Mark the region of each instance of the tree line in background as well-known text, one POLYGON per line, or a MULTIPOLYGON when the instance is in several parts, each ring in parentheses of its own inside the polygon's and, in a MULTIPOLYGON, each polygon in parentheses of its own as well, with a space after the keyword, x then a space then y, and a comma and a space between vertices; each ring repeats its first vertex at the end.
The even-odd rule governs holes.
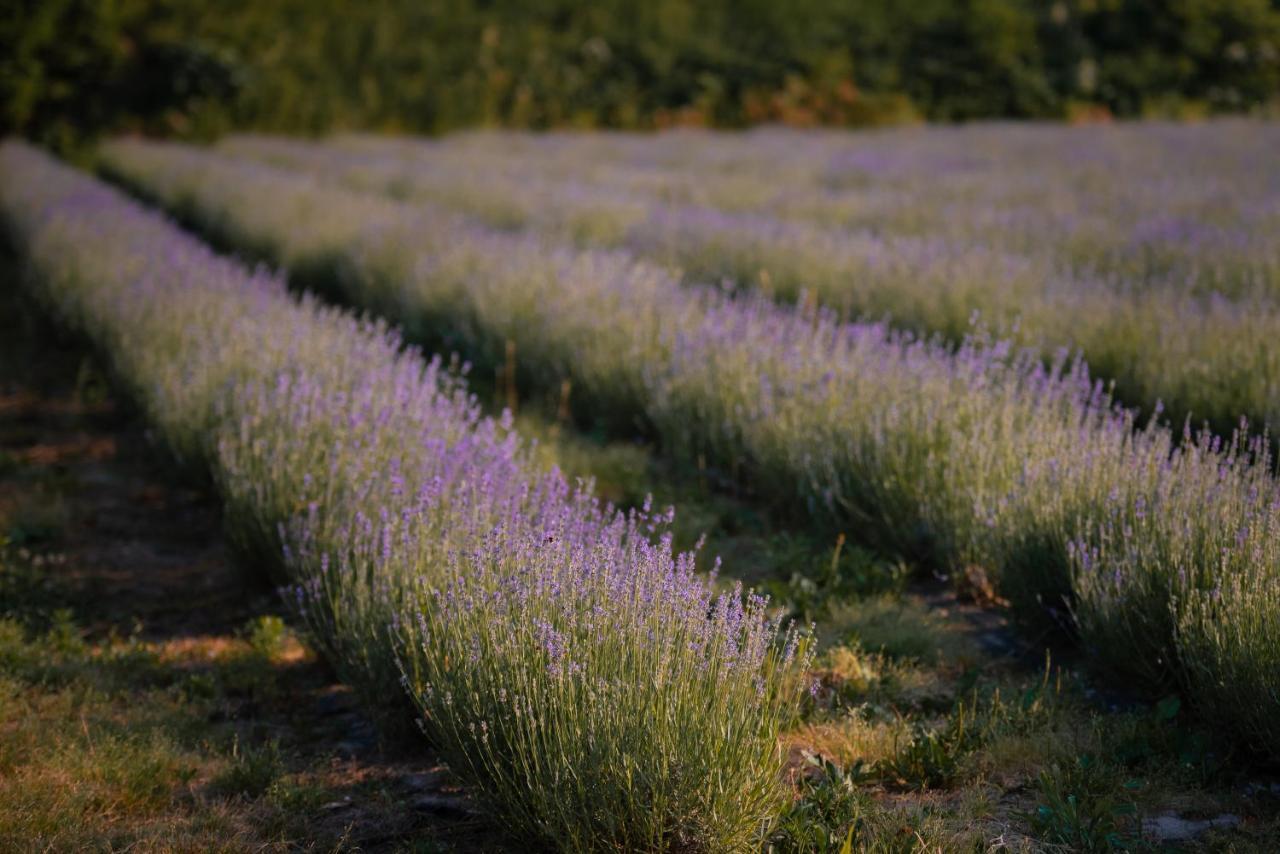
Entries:
POLYGON ((865 125, 922 119, 948 121, 984 118, 1104 118, 1274 109, 1280 92, 1280 0, 729 0, 362 0, 11 0, 15 8, 0 18, 0 132, 23 134, 62 149, 98 132, 132 130, 201 137, 237 127, 306 134, 333 129, 372 129, 430 133, 471 126, 648 128, 682 124, 740 126, 758 123, 865 125))

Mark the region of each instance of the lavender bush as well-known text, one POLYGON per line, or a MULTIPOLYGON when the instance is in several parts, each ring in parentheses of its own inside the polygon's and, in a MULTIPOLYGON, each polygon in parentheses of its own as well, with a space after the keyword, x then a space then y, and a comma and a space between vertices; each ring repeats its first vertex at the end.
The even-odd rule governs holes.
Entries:
POLYGON ((481 417, 474 401, 438 361, 426 362, 384 326, 287 295, 279 278, 220 258, 155 214, 19 143, 0 146, 0 219, 22 255, 31 289, 57 316, 93 340, 164 440, 184 459, 210 469, 226 502, 229 534, 250 554, 268 561, 288 586, 287 594, 344 675, 390 712, 408 690, 427 734, 512 832, 568 850, 749 851, 767 830, 781 800, 779 729, 792 713, 805 661, 800 636, 782 631, 762 599, 735 591, 717 595, 689 554, 674 554, 663 513, 618 514, 599 504, 588 490, 534 465, 507 424, 481 417))
MULTIPOLYGON (((1264 691, 1192 680, 1193 655, 1180 628, 1193 591, 1209 592, 1243 570, 1275 578, 1277 490, 1263 446, 1240 437, 1226 448, 1210 434, 1177 437, 1152 420, 1139 427, 1132 412, 1118 408, 1081 363, 1060 352, 1051 360, 1003 341, 973 337, 957 348, 874 324, 849 324, 806 300, 797 308, 779 307, 764 297, 685 287, 674 274, 618 251, 574 250, 538 235, 495 232, 437 208, 348 192, 290 172, 180 147, 130 142, 113 144, 104 152, 113 172, 227 240, 280 247, 273 258, 296 271, 325 268, 346 299, 393 317, 414 334, 444 340, 491 360, 513 341, 527 375, 554 388, 567 375, 593 404, 635 413, 674 450, 701 453, 770 494, 793 497, 811 516, 849 526, 932 565, 953 570, 974 562, 987 568, 1024 616, 1055 608, 1064 621, 1070 612, 1100 665, 1157 689, 1184 683, 1207 705, 1246 689, 1255 707, 1274 705, 1264 691)), ((1241 645, 1229 655, 1256 655, 1241 645)))

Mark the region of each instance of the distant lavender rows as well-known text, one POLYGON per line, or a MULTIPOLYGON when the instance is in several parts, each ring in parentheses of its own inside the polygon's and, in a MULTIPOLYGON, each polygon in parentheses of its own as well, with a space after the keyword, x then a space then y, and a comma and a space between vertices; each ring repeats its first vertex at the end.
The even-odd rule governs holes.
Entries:
POLYGON ((1162 426, 1135 430, 1132 414, 1116 409, 1082 366, 1060 355, 1050 369, 1034 354, 997 341, 971 340, 957 350, 891 331, 882 324, 844 324, 827 311, 779 306, 762 297, 729 298, 713 289, 685 288, 673 274, 622 253, 572 249, 545 236, 496 232, 438 207, 343 191, 316 178, 177 146, 119 141, 102 152, 109 170, 222 239, 263 252, 296 272, 322 270, 348 300, 391 316, 416 335, 447 339, 470 353, 492 357, 512 340, 527 371, 549 386, 568 376, 597 407, 638 413, 673 451, 697 451, 775 496, 793 495, 812 514, 948 569, 973 561, 988 568, 1025 616, 1069 601, 1085 642, 1103 667, 1156 688, 1180 686, 1203 706, 1217 708, 1253 740, 1276 753, 1280 638, 1273 588, 1280 574, 1280 495, 1262 442, 1188 436, 1180 443, 1162 426), (1220 626, 1252 626, 1241 636, 1219 637, 1220 626), (1227 686, 1213 674, 1228 670, 1242 675, 1227 686))
POLYGON ((848 135, 769 132, 743 137, 692 134, 656 137, 647 153, 642 137, 478 135, 440 142, 343 138, 322 146, 254 136, 230 140, 223 148, 359 188, 444 205, 500 228, 527 228, 582 245, 617 246, 711 283, 723 279, 796 298, 806 291, 830 307, 961 340, 978 323, 1050 355, 1060 347, 1081 348, 1098 376, 1116 381, 1120 399, 1149 410, 1159 400, 1178 422, 1188 415, 1228 433, 1243 415, 1258 425, 1280 421, 1280 220, 1280 125, 1242 121, 1195 128, 1144 126, 1103 131, 1003 127, 848 135))
MULTIPOLYGON (((1109 128, 997 125, 858 134, 764 130, 741 135, 689 132, 650 136, 476 134, 452 137, 436 143, 355 137, 338 137, 334 149, 489 175, 499 179, 550 180, 676 203, 887 233, 938 234, 1045 254, 1072 269, 1121 272, 1125 277, 1184 285, 1172 274, 1221 281, 1213 265, 1226 264, 1263 287, 1276 281, 1278 249, 1270 238, 1280 214, 1280 173, 1275 152, 1280 144, 1280 124, 1232 120, 1202 125, 1128 125, 1109 128)), ((249 137, 229 143, 232 150, 273 141, 249 137)))
POLYGON ((555 472, 542 473, 506 424, 484 418, 458 379, 409 350, 386 328, 287 294, 280 279, 221 258, 152 212, 22 144, 0 145, 0 220, 24 260, 33 292, 54 313, 100 348, 162 438, 183 459, 211 470, 226 504, 229 531, 244 553, 258 557, 288 585, 287 597, 341 671, 385 713, 397 713, 403 683, 434 743, 515 833, 568 850, 745 850, 753 844, 781 805, 779 728, 793 710, 805 658, 756 596, 716 595, 688 554, 673 554, 664 513, 616 514, 555 472))

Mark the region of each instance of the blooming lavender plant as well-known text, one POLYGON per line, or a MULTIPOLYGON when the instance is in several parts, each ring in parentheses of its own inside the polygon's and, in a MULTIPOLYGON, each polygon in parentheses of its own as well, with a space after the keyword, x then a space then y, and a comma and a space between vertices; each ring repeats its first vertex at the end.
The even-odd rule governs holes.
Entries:
MULTIPOLYGON (((987 568, 1024 617, 1054 610, 1063 621, 1072 613, 1099 662, 1158 689, 1188 678, 1178 627, 1188 591, 1208 591, 1244 567, 1267 578, 1275 577, 1276 489, 1265 454, 1224 447, 1210 434, 1176 437, 1153 419, 1139 429, 1133 412, 1118 408, 1081 362, 1062 350, 1049 359, 1005 341, 974 336, 957 348, 878 324, 850 323, 804 299, 799 307, 782 307, 763 297, 684 287, 677 275, 618 251, 575 250, 536 235, 497 232, 438 209, 348 192, 290 172, 178 147, 130 142, 113 144, 106 152, 113 170, 215 233, 234 238, 240 232, 281 248, 276 259, 303 273, 337 262, 336 281, 346 299, 397 319, 416 337, 444 341, 490 361, 513 341, 528 377, 555 388, 568 375, 589 403, 634 413, 673 450, 705 455, 770 494, 790 496, 814 518, 850 525, 887 546, 948 570, 974 562, 987 568), (1239 543, 1221 532, 1250 530, 1239 543), (314 229, 296 211, 323 221, 314 229), (1099 579, 1121 581, 1110 593, 1099 579)), ((1197 680, 1195 693, 1221 690, 1197 680)), ((558 634, 541 636, 558 651, 558 634)))
POLYGON ((32 290, 57 316, 92 339, 162 437, 180 456, 210 469, 226 504, 228 531, 247 554, 265 560, 286 587, 286 595, 342 673, 388 712, 396 712, 406 688, 428 735, 513 833, 567 850, 748 850, 759 841, 781 804, 779 727, 793 713, 806 658, 800 636, 782 630, 762 599, 736 591, 720 594, 694 569, 693 555, 673 552, 665 512, 616 513, 557 473, 535 466, 508 423, 484 418, 457 378, 409 349, 384 325, 288 295, 278 277, 223 259, 152 212, 22 144, 0 146, 0 219, 23 258, 32 290))

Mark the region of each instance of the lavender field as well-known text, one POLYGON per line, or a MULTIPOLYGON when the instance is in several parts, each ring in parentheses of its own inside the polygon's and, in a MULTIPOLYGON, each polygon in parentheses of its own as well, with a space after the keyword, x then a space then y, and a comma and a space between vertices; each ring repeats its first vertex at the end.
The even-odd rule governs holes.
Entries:
POLYGON ((978 328, 1051 356, 1061 348, 1082 351, 1098 376, 1115 381, 1122 401, 1148 410, 1159 399, 1173 414, 1229 432, 1243 415, 1258 423, 1275 418, 1274 291, 1277 275, 1276 126, 1251 122, 1205 126, 1146 126, 1106 131, 996 126, 940 132, 886 131, 852 146, 839 134, 801 135, 764 131, 733 139, 674 135, 656 146, 584 136, 517 138, 480 135, 434 144, 350 137, 322 147, 253 137, 225 142, 226 153, 318 175, 352 188, 456 209, 495 229, 534 231, 582 246, 615 247, 673 270, 689 281, 762 289, 790 301, 813 299, 846 317, 886 318, 896 326, 958 342, 978 328))
POLYGON ((1280 414, 1280 124, 1238 120, 1084 128, 1001 124, 863 132, 467 133, 436 140, 348 135, 313 141, 246 134, 205 147, 120 137, 97 148, 95 178, 20 142, 0 147, 0 219, 32 301, 95 350, 176 465, 212 482, 236 554, 271 575, 293 620, 391 733, 414 720, 482 810, 518 841, 566 851, 810 851, 1271 850, 1280 832, 1274 772, 1280 765, 1280 495, 1271 430, 1280 414), (1193 811, 1203 827, 1179 837, 1168 822, 1193 811), (1002 626, 975 639, 956 619, 1002 626))

